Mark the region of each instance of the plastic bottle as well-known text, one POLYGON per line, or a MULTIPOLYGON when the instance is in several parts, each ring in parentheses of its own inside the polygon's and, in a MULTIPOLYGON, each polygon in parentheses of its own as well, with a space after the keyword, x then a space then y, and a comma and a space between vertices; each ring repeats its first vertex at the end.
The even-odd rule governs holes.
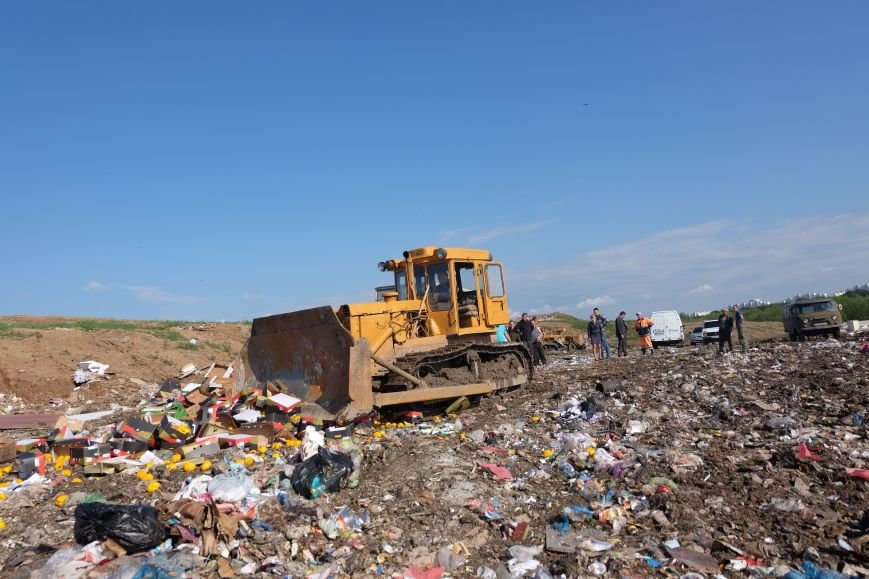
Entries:
POLYGON ((566 477, 571 478, 576 478, 576 470, 572 464, 568 460, 564 459, 559 459, 557 464, 559 469, 566 477))
POLYGON ((317 475, 312 478, 310 487, 310 491, 311 499, 315 499, 322 495, 325 490, 325 486, 320 476, 317 475))

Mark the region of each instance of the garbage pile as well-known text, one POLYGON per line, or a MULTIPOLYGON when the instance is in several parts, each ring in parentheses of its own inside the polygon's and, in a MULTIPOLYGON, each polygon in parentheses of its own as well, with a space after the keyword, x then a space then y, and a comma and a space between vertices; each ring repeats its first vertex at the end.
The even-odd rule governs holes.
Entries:
POLYGON ((458 399, 446 409, 404 409, 394 415, 368 415, 350 423, 331 423, 304 416, 299 402, 274 385, 229 396, 230 367, 205 368, 192 383, 167 379, 133 415, 96 427, 63 417, 51 434, 14 440, 14 459, 3 467, 0 540, 8 554, 0 558, 2 572, 71 577, 255 576, 324 577, 603 577, 868 577, 869 573, 869 370, 859 346, 831 342, 762 344, 745 355, 716 356, 712 347, 659 350, 655 355, 591 363, 586 352, 558 354, 533 383, 509 393, 478 400, 458 399))

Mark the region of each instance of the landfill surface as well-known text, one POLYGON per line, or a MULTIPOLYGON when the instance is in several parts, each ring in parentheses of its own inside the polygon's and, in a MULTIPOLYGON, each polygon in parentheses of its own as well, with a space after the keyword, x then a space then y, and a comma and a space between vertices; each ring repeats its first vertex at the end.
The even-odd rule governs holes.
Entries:
POLYGON ((830 340, 800 343, 773 341, 755 344, 747 354, 717 355, 715 346, 661 349, 652 356, 594 361, 588 352, 553 354, 532 383, 504 394, 454 404, 449 415, 439 406, 390 416, 370 415, 348 424, 326 424, 302 416, 293 401, 268 388, 231 397, 221 387, 229 367, 199 367, 184 379, 138 384, 143 399, 103 415, 86 415, 98 407, 66 409, 52 426, 1 431, 15 446, 13 459, 0 465, 0 573, 4 577, 491 577, 848 577, 869 577, 869 439, 869 357, 863 344, 830 340))

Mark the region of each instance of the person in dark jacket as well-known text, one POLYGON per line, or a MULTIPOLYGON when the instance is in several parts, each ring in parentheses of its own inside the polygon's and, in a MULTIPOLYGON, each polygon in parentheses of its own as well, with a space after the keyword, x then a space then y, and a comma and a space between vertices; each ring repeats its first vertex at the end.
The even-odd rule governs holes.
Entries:
POLYGON ((517 333, 520 341, 525 343, 531 348, 534 326, 530 320, 527 313, 523 313, 519 322, 516 323, 514 327, 514 332, 517 333))
POLYGON ((628 328, 625 319, 626 313, 625 311, 621 311, 615 322, 616 336, 618 340, 618 344, 617 353, 618 357, 627 356, 626 344, 628 328))
POLYGON ((719 348, 719 354, 723 354, 725 342, 729 347, 729 351, 733 353, 733 345, 731 336, 733 328, 733 318, 730 317, 728 308, 724 308, 718 319, 719 325, 719 334, 718 338, 719 348))
POLYGON ((598 316, 593 312, 588 323, 588 338, 592 345, 594 359, 598 360, 602 358, 601 340, 601 335, 603 331, 603 327, 602 322, 598 316))

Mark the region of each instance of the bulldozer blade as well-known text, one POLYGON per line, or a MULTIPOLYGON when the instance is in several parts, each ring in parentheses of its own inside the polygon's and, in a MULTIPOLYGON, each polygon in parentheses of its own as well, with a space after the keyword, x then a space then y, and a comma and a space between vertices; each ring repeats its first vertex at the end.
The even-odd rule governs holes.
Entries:
POLYGON ((371 380, 370 348, 366 339, 356 340, 340 322, 331 308, 327 306, 254 319, 250 336, 242 352, 242 366, 236 387, 262 386, 268 382, 279 384, 291 394, 334 415, 351 410, 362 413, 372 410, 373 400, 371 380))

